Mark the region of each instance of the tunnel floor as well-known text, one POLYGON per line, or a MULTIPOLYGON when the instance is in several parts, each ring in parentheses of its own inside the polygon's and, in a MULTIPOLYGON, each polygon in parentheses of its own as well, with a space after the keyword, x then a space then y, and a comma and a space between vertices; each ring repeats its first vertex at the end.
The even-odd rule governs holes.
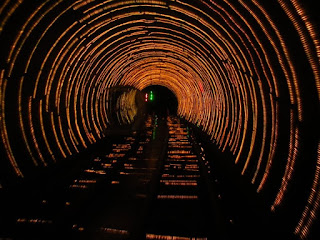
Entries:
MULTIPOLYGON (((5 213, 2 217, 1 222, 4 227, 0 232, 2 239, 189 239, 236 239, 240 237, 253 235, 254 229, 270 237, 270 228, 275 229, 269 217, 258 218, 241 195, 240 189, 234 196, 222 191, 219 173, 215 174, 206 152, 204 144, 195 135, 189 125, 177 117, 159 117, 150 115, 147 119, 142 131, 138 133, 113 137, 111 142, 105 143, 85 156, 90 159, 76 168, 72 163, 68 170, 58 174, 48 182, 44 181, 35 191, 32 187, 26 187, 18 192, 7 193, 1 205, 5 213), (254 225, 256 221, 260 221, 259 228, 254 225)), ((225 179, 225 188, 230 187, 225 179)))

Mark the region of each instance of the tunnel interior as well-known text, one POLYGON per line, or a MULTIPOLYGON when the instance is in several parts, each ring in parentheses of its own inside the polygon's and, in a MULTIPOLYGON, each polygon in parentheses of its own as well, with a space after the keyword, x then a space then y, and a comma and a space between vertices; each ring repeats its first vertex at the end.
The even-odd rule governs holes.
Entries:
MULTIPOLYGON (((204 156, 197 146, 202 144, 208 160, 205 164, 220 169, 215 174, 220 176, 230 199, 239 199, 238 203, 226 200, 226 209, 233 209, 242 216, 248 215, 246 224, 235 224, 244 235, 252 228, 260 229, 259 238, 263 238, 262 226, 269 227, 275 238, 284 236, 299 239, 319 239, 320 173, 319 113, 320 105, 320 66, 319 9, 314 1, 282 0, 273 1, 197 0, 110 0, 106 1, 86 0, 47 0, 42 2, 25 0, 4 0, 0 4, 0 185, 1 209, 7 213, 0 217, 0 223, 29 224, 40 223, 29 217, 19 217, 15 206, 26 201, 24 206, 33 205, 31 193, 45 187, 45 181, 69 182, 68 174, 59 176, 56 172, 83 168, 88 160, 105 151, 113 151, 113 144, 119 144, 125 149, 138 147, 136 142, 145 142, 146 134, 150 135, 149 149, 168 148, 170 142, 164 133, 171 134, 177 139, 183 135, 198 153, 193 155, 204 156)), ((1 238, 12 237, 5 229, 0 229, 1 238)), ((54 220, 42 219, 41 224, 54 225, 54 220)), ((116 163, 115 170, 110 177, 123 171, 116 163)), ((218 179, 208 176, 208 183, 218 179)), ((104 230, 108 235, 111 230, 105 226, 104 230)), ((129 161, 131 151, 128 155, 123 161, 129 161)), ((214 183, 208 190, 216 189, 214 183)), ((101 170, 102 175, 110 176, 101 170)), ((154 156, 146 151, 147 156, 154 156)))
POLYGON ((178 104, 177 98, 176 97, 173 93, 172 91, 165 87, 157 85, 153 85, 146 88, 142 90, 147 106, 147 113, 150 114, 155 114, 160 116, 175 115, 177 114, 178 104))

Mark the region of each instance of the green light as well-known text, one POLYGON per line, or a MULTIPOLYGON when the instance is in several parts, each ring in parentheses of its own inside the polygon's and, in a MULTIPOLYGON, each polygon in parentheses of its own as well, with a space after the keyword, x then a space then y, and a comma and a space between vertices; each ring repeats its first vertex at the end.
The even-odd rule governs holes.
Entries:
POLYGON ((154 100, 154 96, 152 91, 150 91, 149 98, 150 101, 153 101, 154 100))

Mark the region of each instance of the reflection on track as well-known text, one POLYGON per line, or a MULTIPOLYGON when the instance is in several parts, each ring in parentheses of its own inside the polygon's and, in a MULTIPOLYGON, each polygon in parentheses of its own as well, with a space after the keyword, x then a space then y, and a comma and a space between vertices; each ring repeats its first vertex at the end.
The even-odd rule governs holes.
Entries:
POLYGON ((203 150, 192 136, 187 126, 176 117, 159 118, 155 116, 149 116, 142 131, 138 134, 116 138, 110 147, 100 149, 80 171, 74 172, 70 171, 68 179, 57 187, 44 189, 40 195, 26 197, 27 201, 22 201, 15 203, 15 215, 8 219, 8 230, 0 236, 10 239, 55 239, 59 238, 82 239, 211 239, 213 232, 217 232, 212 221, 207 219, 214 219, 208 183, 208 175, 210 175, 210 167, 205 157, 203 150))
POLYGON ((147 230, 146 239, 209 239, 212 230, 211 226, 212 222, 207 220, 211 218, 208 203, 203 193, 205 183, 201 175, 199 157, 195 152, 192 140, 188 128, 181 122, 179 118, 168 117, 167 122, 169 131, 169 135, 167 151, 167 155, 164 161, 155 202, 152 207, 148 223, 147 230))

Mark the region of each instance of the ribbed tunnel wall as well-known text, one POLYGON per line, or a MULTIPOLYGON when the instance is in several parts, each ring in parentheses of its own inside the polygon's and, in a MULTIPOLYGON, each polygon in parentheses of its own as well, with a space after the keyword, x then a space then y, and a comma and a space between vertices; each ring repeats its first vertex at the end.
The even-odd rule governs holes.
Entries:
POLYGON ((104 133, 109 124, 108 114, 109 88, 116 86, 130 86, 140 90, 152 85, 166 86, 178 97, 178 115, 200 126, 209 134, 221 151, 232 152, 235 162, 241 169, 240 173, 248 178, 259 193, 269 199, 271 210, 285 209, 292 214, 296 226, 292 230, 301 238, 307 237, 319 212, 320 192, 319 98, 320 94, 319 38, 311 6, 296 0, 261 1, 203 0, 194 1, 146 0, 119 1, 71 0, 49 0, 43 1, 5 0, 0 3, 0 86, 1 112, 0 121, 1 143, 1 188, 9 187, 11 179, 27 177, 36 169, 58 162, 73 155, 104 137, 104 133))

